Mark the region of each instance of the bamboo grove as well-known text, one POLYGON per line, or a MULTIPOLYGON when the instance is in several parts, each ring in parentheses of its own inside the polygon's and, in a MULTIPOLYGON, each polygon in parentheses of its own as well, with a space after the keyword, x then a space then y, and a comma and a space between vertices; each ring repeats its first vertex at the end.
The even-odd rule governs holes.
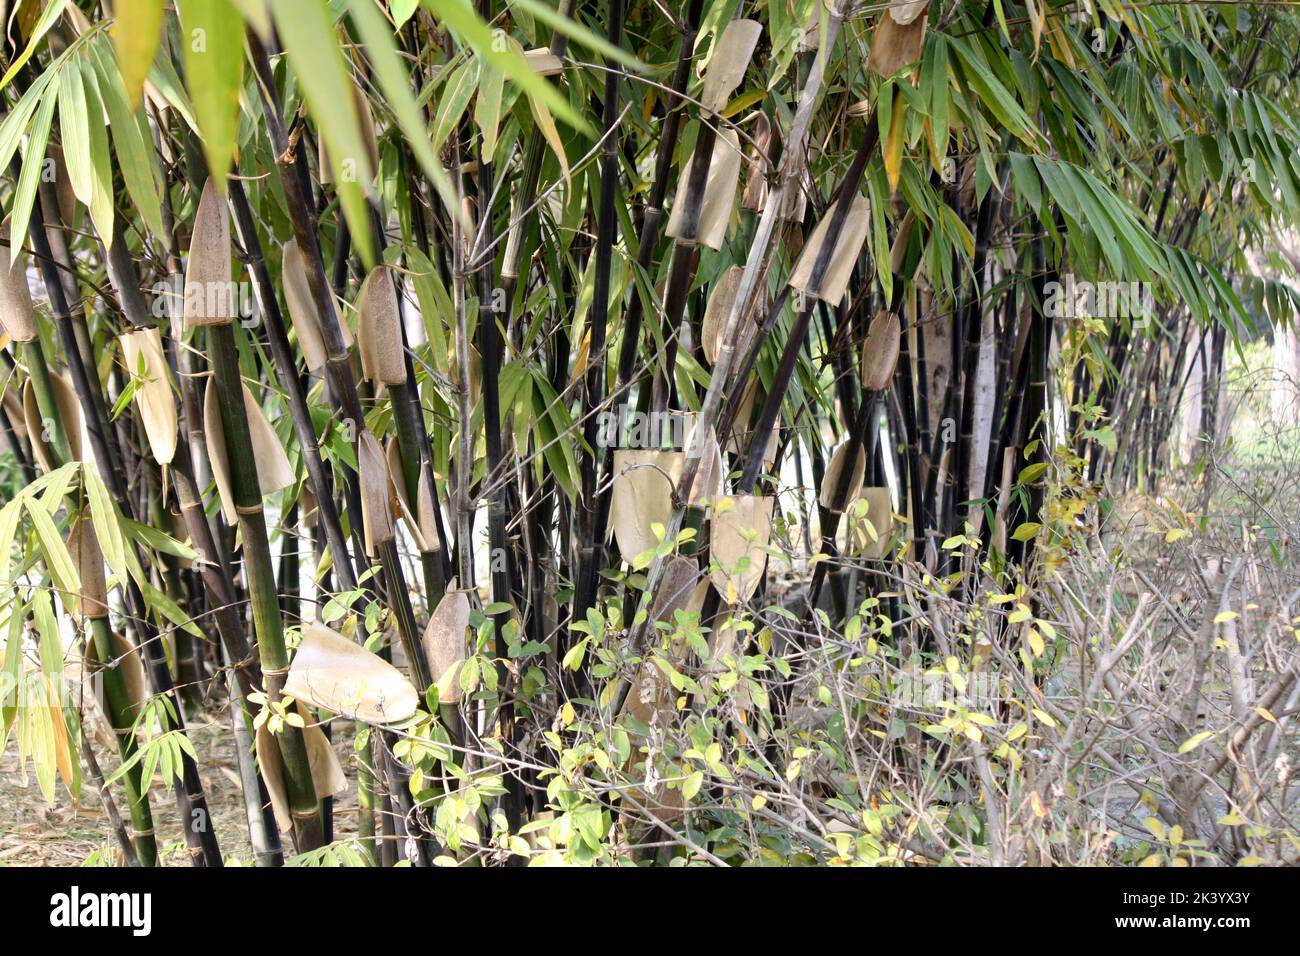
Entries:
MULTIPOLYGON (((880 809, 850 748, 836 751, 808 671, 826 641, 970 663, 990 651, 962 622, 940 634, 926 610, 1004 598, 1020 611, 998 618, 999 666, 1033 673, 1048 626, 1021 638, 1041 581, 1109 487, 1156 488, 1167 467, 1189 349, 1206 355, 1213 380, 1238 336, 1291 318, 1297 302, 1286 284, 1252 274, 1243 256, 1300 213, 1297 16, 1283 5, 982 0, 685 0, 677 5, 607 0, 112 0, 9 0, 4 10, 0 320, 4 327, 0 539, 6 738, 33 764, 47 801, 88 774, 116 816, 122 861, 151 866, 179 839, 194 865, 221 866, 233 841, 251 846, 252 862, 479 863, 688 859, 741 863, 777 845, 816 857, 942 860, 943 833, 919 834, 880 809), (246 827, 218 833, 188 722, 223 719, 237 743, 246 827), (802 829, 786 788, 819 751, 850 769, 818 792, 854 844, 802 829), (1140 309, 1075 308, 1077 286, 1143 290, 1140 309), (352 790, 357 810, 345 833, 335 810, 352 790), (91 732, 96 708, 112 733, 91 732)), ((861 703, 853 718, 869 728, 890 716, 861 703)))

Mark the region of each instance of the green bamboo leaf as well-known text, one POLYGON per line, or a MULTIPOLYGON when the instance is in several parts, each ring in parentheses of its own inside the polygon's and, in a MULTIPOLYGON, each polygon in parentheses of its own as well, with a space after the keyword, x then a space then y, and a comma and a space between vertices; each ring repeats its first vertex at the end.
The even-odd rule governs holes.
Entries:
POLYGON ((434 148, 441 148, 458 125, 468 105, 478 86, 479 70, 479 59, 472 58, 456 68, 448 80, 435 115, 431 135, 434 148))
POLYGON ((54 581, 55 588, 66 594, 76 594, 80 589, 80 580, 70 554, 51 517, 38 502, 28 499, 26 510, 36 532, 46 564, 54 581))
POLYGON ((39 75, 37 80, 23 95, 19 101, 0 123, 0 169, 8 170, 11 158, 18 149, 27 130, 32 116, 42 101, 44 92, 54 74, 51 70, 39 75))
POLYGON ((22 502, 18 498, 7 503, 0 511, 0 590, 7 590, 12 583, 9 575, 14 543, 17 529, 21 516, 22 502))
POLYGON ((103 45, 96 43, 90 47, 97 60, 96 75, 99 93, 107 109, 114 148, 127 190, 150 231, 159 237, 165 233, 161 213, 160 180, 151 138, 142 114, 129 108, 119 72, 112 51, 103 45))
POLYGON ((5 752, 8 736, 18 712, 17 695, 11 689, 18 687, 22 671, 22 629, 25 616, 25 611, 16 595, 10 606, 8 632, 5 647, 3 670, 6 692, 0 695, 0 752, 5 752))
MULTIPOLYGON (((50 515, 55 515, 59 511, 64 497, 76 473, 82 467, 78 461, 69 461, 46 476, 46 481, 37 499, 50 515)), ((28 490, 33 490, 32 486, 28 486, 28 490)))
POLYGON ((375 264, 372 236, 367 210, 366 196, 374 174, 356 113, 353 90, 328 6, 322 3, 288 4, 280 2, 271 5, 276 27, 306 103, 326 144, 335 184, 345 216, 366 267, 375 264))
POLYGON ((588 29, 581 24, 561 14, 555 9, 535 0, 513 0, 511 7, 515 10, 524 10, 536 19, 580 44, 598 53, 603 57, 618 63, 631 70, 642 73, 649 72, 649 68, 634 56, 613 45, 604 37, 588 29))
MULTIPOLYGON (((13 201, 10 224, 10 235, 14 237, 25 236, 36 196, 40 178, 44 170, 46 148, 51 127, 54 109, 57 99, 57 91, 52 88, 43 99, 30 132, 13 201)), ((22 241, 13 241, 10 245, 10 265, 16 260, 23 247, 22 241)))
POLYGON ((94 466, 82 465, 82 482, 90 508, 92 522, 99 545, 107 564, 120 581, 127 580, 127 566, 124 540, 120 525, 120 515, 107 489, 94 466))
POLYGON ((90 151, 89 115, 80 70, 75 63, 59 72, 59 119, 64 159, 71 187, 78 199, 88 206, 92 198, 93 184, 90 151))
POLYGON ((166 102, 184 121, 192 129, 197 129, 197 123, 189 97, 174 66, 168 57, 155 58, 149 80, 166 102))
POLYGON ((411 91, 409 76, 401 61, 387 24, 370 0, 351 0, 349 7, 353 22, 361 36, 374 70, 374 74, 400 129, 421 167, 434 185, 449 210, 458 216, 460 212, 451 181, 436 154, 436 145, 432 144, 421 111, 411 91))
POLYGON ((118 0, 113 7, 116 21, 112 31, 129 108, 134 109, 140 105, 144 82, 150 71, 160 39, 165 3, 161 0, 118 0))
POLYGON ((35 52, 42 38, 59 19, 67 5, 68 0, 55 0, 46 7, 31 33, 31 37, 23 51, 13 62, 0 80, 0 89, 4 88, 27 62, 35 52))
POLYGON ((477 55, 501 71, 532 99, 541 103, 553 114, 581 132, 590 135, 591 127, 552 86, 532 70, 516 46, 497 42, 492 30, 480 19, 466 0, 423 0, 425 7, 477 55))
POLYGON ((154 587, 147 581, 140 581, 141 588, 148 606, 157 612, 163 618, 194 636, 202 638, 204 635, 189 615, 162 591, 154 587))
POLYGON ((89 165, 91 180, 91 195, 89 201, 78 196, 86 204, 99 235, 109 241, 113 235, 113 224, 116 215, 113 196, 112 163, 109 144, 109 134, 104 119, 104 109, 93 66, 87 59, 83 58, 79 64, 88 121, 88 150, 86 159, 89 165))
POLYGON ((419 6, 419 0, 389 0, 389 7, 395 26, 399 29, 413 16, 419 6))
POLYGON ((150 549, 177 557, 188 562, 197 560, 200 556, 198 552, 171 536, 159 530, 121 516, 120 522, 126 533, 139 543, 150 549))
POLYGON ((268 7, 271 0, 232 0, 246 22, 265 43, 273 37, 272 21, 268 7))
POLYGON ((929 113, 936 161, 942 161, 948 150, 950 94, 949 79, 948 46, 942 34, 932 32, 928 41, 928 48, 923 66, 924 88, 928 91, 930 99, 929 113))
POLYGON ((504 87, 504 74, 494 69, 480 71, 479 88, 475 103, 474 118, 482 136, 481 157, 484 162, 492 162, 495 155, 502 107, 504 87))
POLYGON ((1032 148, 1039 145, 1041 138, 1026 113, 1002 81, 991 72, 986 64, 964 42, 949 38, 949 43, 957 52, 963 75, 978 98, 994 117, 1015 136, 1032 148))
POLYGON ((210 173, 219 191, 224 195, 227 174, 232 162, 238 129, 240 92, 242 88, 244 55, 243 21, 230 0, 178 0, 181 29, 181 43, 190 98, 210 173))

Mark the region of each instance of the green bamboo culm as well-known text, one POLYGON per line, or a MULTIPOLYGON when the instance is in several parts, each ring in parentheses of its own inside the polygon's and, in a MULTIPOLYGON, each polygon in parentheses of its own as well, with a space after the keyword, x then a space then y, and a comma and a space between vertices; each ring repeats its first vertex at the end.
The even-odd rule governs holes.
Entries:
POLYGON ((156 865, 158 854, 151 809, 147 791, 143 788, 142 771, 136 756, 138 748, 134 730, 134 703, 130 699, 120 660, 114 649, 107 608, 103 608, 103 612, 89 617, 94 651, 100 665, 100 673, 109 718, 115 734, 122 764, 128 768, 122 777, 132 829, 132 840, 140 865, 148 867, 156 865))
MULTIPOLYGON (((245 406, 237 352, 231 323, 209 325, 207 333, 208 356, 213 376, 230 471, 231 487, 242 543, 257 646, 267 697, 273 706, 280 701, 289 662, 257 470, 257 464, 245 406)), ((284 766, 284 777, 292 816, 295 842, 300 853, 317 848, 323 844, 324 831, 301 730, 287 725, 276 736, 284 766)))

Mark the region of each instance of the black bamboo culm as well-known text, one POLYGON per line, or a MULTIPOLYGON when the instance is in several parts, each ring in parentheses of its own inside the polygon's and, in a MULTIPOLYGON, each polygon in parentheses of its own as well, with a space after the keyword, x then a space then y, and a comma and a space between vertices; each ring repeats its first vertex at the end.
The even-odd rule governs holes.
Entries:
POLYGON ((335 503, 332 477, 321 459, 318 442, 280 308, 266 265, 250 207, 242 183, 233 178, 228 181, 228 195, 237 237, 245 264, 248 268, 278 380, 287 400, 287 406, 301 450, 309 484, 316 502, 320 523, 333 558, 332 565, 344 590, 356 589, 357 580, 335 503))
MULTIPOLYGON (((734 348, 731 338, 740 329, 740 319, 746 317, 759 293, 761 279, 773 261, 778 213, 785 201, 785 191, 797 179, 814 106, 821 94, 826 62, 842 22, 838 9, 830 15, 817 57, 800 89, 798 101, 786 140, 787 146, 778 170, 776 183, 758 223, 732 309, 726 323, 718 362, 714 366, 697 418, 698 425, 691 452, 697 452, 706 428, 715 424, 731 371, 734 348)), ((643 654, 648 644, 650 604, 660 585, 666 568, 666 560, 656 556, 646 575, 646 581, 629 636, 629 644, 634 655, 643 654)), ((691 487, 700 466, 700 457, 688 451, 665 531, 667 537, 676 537, 688 510, 683 489, 691 487)), ((631 683, 623 680, 610 696, 610 713, 618 713, 625 702, 631 683)))
MULTIPOLYGON (((809 299, 799 312, 782 352, 782 356, 746 453, 742 474, 737 484, 739 494, 752 494, 762 469, 766 447, 790 383, 798 355, 806 336, 816 299, 809 299)), ((879 137, 878 119, 873 111, 853 160, 835 195, 836 199, 828 214, 830 221, 811 271, 806 298, 819 292, 851 206, 859 192, 868 161, 875 150, 879 137)))
MULTIPOLYGON (((610 272, 613 245, 617 237, 616 204, 618 185, 618 140, 615 131, 618 114, 618 85, 621 72, 612 63, 607 71, 604 91, 603 134, 597 235, 594 253, 594 293, 589 311, 590 337, 587 379, 587 414, 584 426, 584 445, 582 463, 582 492, 584 505, 579 570, 575 594, 574 620, 582 620, 594 602, 595 572, 603 560, 605 527, 599 524, 600 506, 597 492, 600 438, 598 409, 603 405, 606 379, 605 343, 610 299, 610 272)), ((622 38, 623 0, 611 0, 609 7, 608 41, 614 46, 620 46, 622 38)))
MULTIPOLYGON (((704 0, 690 0, 685 13, 677 62, 662 125, 652 185, 644 206, 637 242, 637 267, 647 273, 653 262, 676 146, 685 117, 686 105, 684 94, 690 78, 690 69, 704 0)), ((610 397, 620 424, 622 420, 621 407, 632 385, 636 354, 640 345, 642 320, 644 314, 643 297, 634 291, 622 320, 621 339, 615 384, 610 397)), ((612 481, 598 487, 598 503, 595 510, 594 529, 608 528, 612 492, 612 481)), ((615 443, 611 442, 605 449, 600 474, 611 476, 615 443)), ((585 603, 578 603, 574 619, 581 619, 592 600, 589 592, 584 592, 585 603)), ((580 571, 580 576, 592 571, 580 571)))
MULTIPOLYGON (((33 207, 29 228, 29 236, 72 376, 74 388, 86 419, 87 429, 101 476, 126 517, 135 520, 124 477, 112 464, 120 460, 102 401, 93 397, 100 394, 97 381, 92 384, 73 329, 73 320, 47 239, 40 204, 33 207)), ((223 862, 208 809, 201 777, 193 758, 183 752, 180 779, 172 783, 192 860, 196 865, 221 866, 223 862)), ((185 733, 184 721, 160 637, 147 612, 143 595, 134 580, 127 580, 123 588, 128 612, 138 634, 137 643, 148 665, 147 670, 156 693, 168 697, 174 708, 170 729, 185 733)))

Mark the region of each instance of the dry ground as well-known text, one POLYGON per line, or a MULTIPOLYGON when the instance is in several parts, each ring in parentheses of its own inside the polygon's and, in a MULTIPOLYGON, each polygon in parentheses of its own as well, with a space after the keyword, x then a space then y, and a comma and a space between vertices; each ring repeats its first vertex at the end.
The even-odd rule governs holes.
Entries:
MULTIPOLYGON (((30 771, 25 782, 12 744, 0 757, 0 866, 80 866, 88 863, 120 863, 120 856, 95 784, 88 776, 84 779, 80 802, 73 802, 66 790, 60 789, 54 806, 46 806, 30 771)), ((196 749, 200 772, 208 788, 207 799, 227 863, 249 865, 252 857, 239 782, 234 738, 224 703, 216 711, 187 717, 187 726, 196 749)), ((166 865, 185 865, 187 857, 176 807, 169 792, 154 784, 152 803, 160 851, 166 865)), ((335 748, 352 785, 335 803, 335 838, 356 831, 356 794, 351 727, 345 723, 335 735, 335 748)), ((106 760, 102 748, 95 748, 107 776, 117 764, 106 760)), ((112 788, 120 802, 120 788, 112 788)))

